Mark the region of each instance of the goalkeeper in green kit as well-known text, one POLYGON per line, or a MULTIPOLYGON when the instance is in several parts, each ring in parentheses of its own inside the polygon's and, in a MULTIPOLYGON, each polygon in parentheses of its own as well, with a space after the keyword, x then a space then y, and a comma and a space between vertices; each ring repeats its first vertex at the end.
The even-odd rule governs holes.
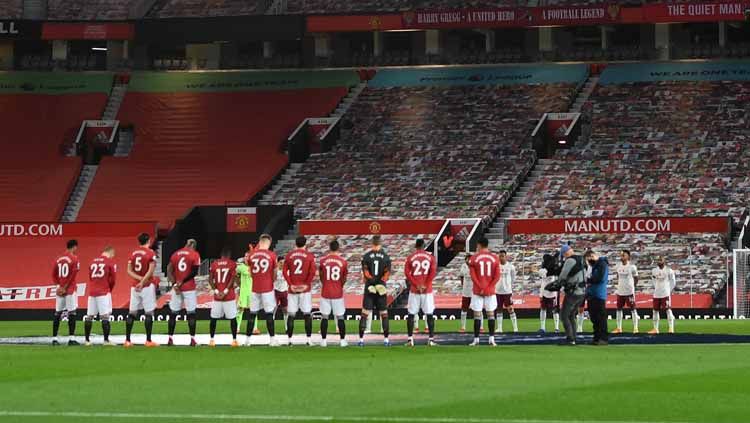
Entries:
MULTIPOLYGON (((245 263, 245 258, 240 258, 237 262, 237 273, 240 277, 240 292, 237 301, 237 306, 239 311, 236 318, 239 329, 241 326, 245 309, 249 308, 253 282, 249 267, 245 263)), ((252 332, 255 334, 259 334, 257 327, 257 320, 252 332)))

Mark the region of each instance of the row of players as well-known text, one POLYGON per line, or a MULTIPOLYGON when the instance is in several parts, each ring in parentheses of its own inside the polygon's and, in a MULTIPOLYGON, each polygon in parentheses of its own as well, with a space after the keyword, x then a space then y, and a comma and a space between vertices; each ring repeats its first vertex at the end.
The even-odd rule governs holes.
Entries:
MULTIPOLYGON (((262 234, 257 247, 235 263, 227 250, 211 265, 209 281, 214 297, 211 309, 211 346, 216 332, 217 319, 229 319, 233 339, 232 346, 237 346, 237 332, 240 316, 238 309, 247 309, 247 342, 249 346, 258 313, 264 311, 272 346, 277 345, 273 321, 279 302, 277 287, 277 262, 289 291, 285 315, 286 333, 290 341, 294 331, 294 321, 298 311, 303 313, 307 344, 311 343, 312 321, 312 283, 317 273, 322 283, 320 306, 322 346, 326 345, 328 318, 331 314, 337 319, 341 345, 346 346, 344 318, 345 310, 343 287, 347 279, 348 267, 335 240, 330 243, 330 249, 316 268, 315 257, 306 248, 306 238, 298 237, 295 247, 282 262, 270 249, 272 237, 262 234), (252 284, 239 283, 245 274, 252 284), (239 298, 236 289, 239 285, 239 298)), ((465 330, 468 311, 473 311, 475 323, 473 345, 478 345, 484 310, 489 318, 490 345, 495 345, 496 317, 500 317, 497 329, 502 330, 502 312, 497 313, 498 303, 509 313, 514 332, 518 331, 517 318, 512 306, 512 288, 516 272, 503 250, 497 256, 489 251, 486 239, 480 239, 477 253, 468 257, 463 269, 463 292, 461 330, 465 330)), ((151 239, 146 233, 138 236, 139 247, 132 252, 128 261, 127 272, 132 281, 129 311, 126 321, 126 347, 132 346, 131 339, 133 325, 139 313, 144 313, 147 346, 157 346, 151 338, 156 302, 156 255, 150 247, 151 239)), ((195 281, 201 261, 195 240, 188 240, 187 244, 171 256, 166 275, 172 287, 169 305, 172 315, 168 321, 168 344, 172 345, 178 312, 186 310, 192 345, 198 345, 195 339, 197 298, 195 281)), ((434 297, 431 286, 437 270, 436 258, 425 251, 424 241, 420 238, 415 245, 415 252, 406 259, 404 272, 410 289, 408 304, 408 345, 413 345, 414 324, 420 311, 425 315, 429 334, 428 345, 434 345, 434 297)), ((362 258, 362 275, 365 285, 359 331, 359 345, 363 345, 364 334, 375 310, 380 314, 385 345, 389 345, 389 325, 385 284, 391 272, 391 260, 383 248, 379 236, 374 236, 371 248, 362 258)), ((111 294, 117 270, 113 261, 114 250, 108 247, 89 266, 88 305, 84 320, 86 340, 88 344, 93 320, 97 315, 101 318, 105 343, 109 342, 110 325, 109 319, 112 309, 111 294)), ((70 335, 74 335, 77 303, 74 282, 80 266, 76 254, 78 243, 71 239, 65 253, 56 259, 53 271, 53 281, 58 286, 56 308, 53 323, 53 345, 58 343, 57 336, 62 314, 67 310, 70 335)), ((637 316, 634 305, 634 287, 637 280, 637 269, 629 261, 629 253, 623 252, 621 264, 616 267, 620 282, 618 289, 618 331, 621 332, 622 307, 627 304, 633 309, 635 327, 637 332, 637 316)), ((542 289, 541 321, 543 330, 547 311, 555 315, 555 329, 559 330, 559 294, 542 289)), ((674 273, 667 268, 663 271, 667 280, 671 274, 670 292, 674 285, 674 273)), ((668 311, 671 317, 668 301, 659 301, 668 311)), ((670 332, 673 328, 673 315, 670 319, 670 332)))

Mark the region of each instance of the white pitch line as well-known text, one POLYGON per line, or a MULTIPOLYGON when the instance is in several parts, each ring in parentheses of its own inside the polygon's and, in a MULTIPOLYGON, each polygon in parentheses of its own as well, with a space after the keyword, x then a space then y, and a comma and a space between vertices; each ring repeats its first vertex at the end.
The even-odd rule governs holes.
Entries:
POLYGON ((153 419, 217 420, 264 421, 271 421, 292 422, 297 421, 320 422, 343 421, 360 422, 399 423, 692 423, 690 422, 644 421, 637 421, 593 420, 589 419, 577 420, 561 420, 485 418, 417 417, 390 417, 338 416, 309 416, 275 415, 227 414, 155 413, 126 413, 108 412, 22 411, 0 410, 0 416, 15 417, 83 418, 153 419))

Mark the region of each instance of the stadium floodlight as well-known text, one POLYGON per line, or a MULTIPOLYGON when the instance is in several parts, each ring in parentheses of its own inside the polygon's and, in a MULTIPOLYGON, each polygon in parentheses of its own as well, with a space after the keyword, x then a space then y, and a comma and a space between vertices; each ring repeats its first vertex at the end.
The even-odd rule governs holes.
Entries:
POLYGON ((750 249, 742 249, 744 250, 735 249, 733 252, 733 293, 734 319, 745 318, 750 318, 750 249))

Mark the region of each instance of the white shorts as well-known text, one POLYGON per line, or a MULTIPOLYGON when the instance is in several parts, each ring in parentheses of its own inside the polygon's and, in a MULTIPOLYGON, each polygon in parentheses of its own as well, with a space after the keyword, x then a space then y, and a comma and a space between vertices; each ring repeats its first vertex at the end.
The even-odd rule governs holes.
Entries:
POLYGON ((220 301, 214 300, 211 307, 210 316, 213 319, 219 319, 223 318, 230 319, 235 319, 238 313, 237 308, 237 304, 235 300, 227 301, 220 301))
POLYGON ((69 295, 63 296, 56 296, 56 302, 55 311, 58 312, 66 311, 69 313, 77 311, 77 295, 74 293, 69 295))
POLYGON ((142 289, 141 291, 137 291, 135 287, 131 287, 131 292, 129 308, 129 314, 135 314, 140 310, 144 310, 145 313, 154 313, 156 306, 156 300, 155 285, 151 284, 142 289))
POLYGON ((187 313, 193 313, 196 311, 197 303, 197 295, 195 290, 189 291, 182 291, 176 295, 174 290, 172 290, 171 297, 169 305, 172 312, 176 313, 180 312, 183 306, 187 313))
POLYGON ((497 299, 495 295, 487 296, 480 296, 474 294, 471 298, 471 302, 470 307, 472 311, 476 312, 480 312, 484 310, 488 312, 494 312, 497 308, 497 299))
POLYGON ((307 314, 311 313, 312 309, 312 297, 311 292, 299 293, 295 293, 289 292, 288 297, 288 302, 287 311, 290 316, 296 315, 297 311, 302 311, 302 313, 307 314))
POLYGON ((344 316, 346 311, 345 302, 343 298, 333 299, 329 299, 321 297, 319 306, 320 312, 325 319, 333 312, 334 316, 344 316))
POLYGON ((251 293, 250 302, 250 313, 256 313, 262 309, 267 313, 273 313, 276 307, 276 300, 274 290, 269 292, 261 293, 251 293))
POLYGON ((434 297, 433 293, 419 294, 414 293, 410 292, 409 294, 408 301, 407 310, 409 314, 417 314, 421 310, 425 314, 434 314, 435 304, 434 297))
POLYGON ((106 315, 110 315, 112 312, 112 303, 111 294, 107 294, 102 296, 89 296, 88 299, 87 316, 93 317, 99 315, 101 316, 106 315))

